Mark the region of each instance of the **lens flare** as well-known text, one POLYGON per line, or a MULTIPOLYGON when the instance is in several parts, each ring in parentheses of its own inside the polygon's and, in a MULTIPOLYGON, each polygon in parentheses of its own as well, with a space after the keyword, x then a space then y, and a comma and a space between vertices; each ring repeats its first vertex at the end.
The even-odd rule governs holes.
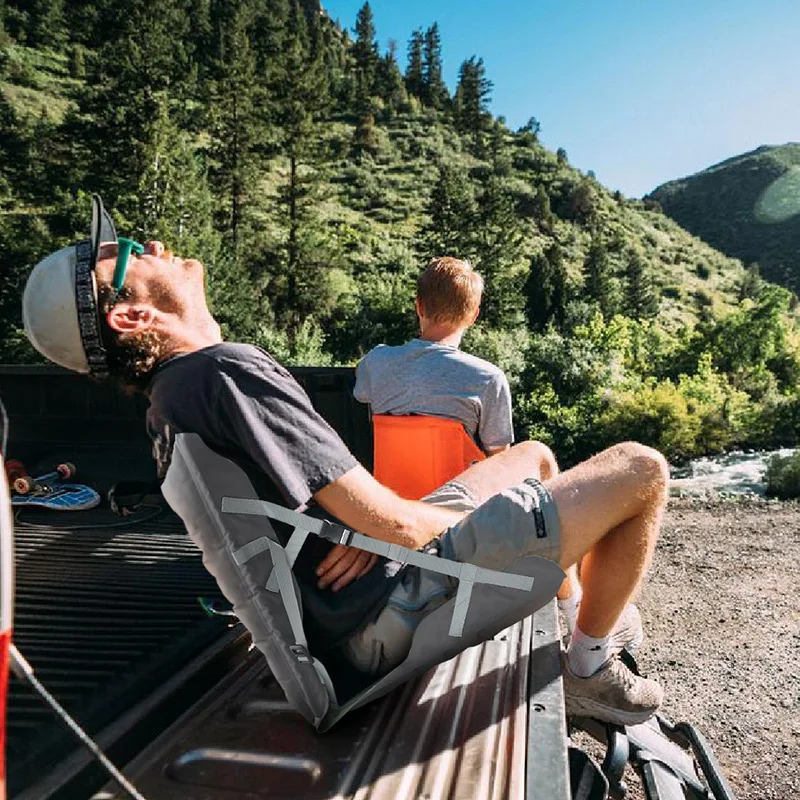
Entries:
POLYGON ((800 213, 800 166, 791 167, 774 181, 762 192, 755 205, 754 213, 757 220, 765 224, 774 224, 786 221, 800 213))

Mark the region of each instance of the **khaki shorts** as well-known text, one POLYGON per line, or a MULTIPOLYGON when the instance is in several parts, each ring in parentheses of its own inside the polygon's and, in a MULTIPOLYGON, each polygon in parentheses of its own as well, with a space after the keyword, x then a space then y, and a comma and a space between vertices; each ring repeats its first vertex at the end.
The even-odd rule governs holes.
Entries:
MULTIPOLYGON (((557 513, 552 497, 540 481, 530 478, 519 485, 508 489, 478 505, 466 487, 455 481, 448 482, 421 501, 469 513, 463 520, 432 541, 424 550, 457 561, 502 571, 521 557, 538 556, 559 562, 559 526, 557 513)), ((346 640, 342 647, 345 657, 360 671, 374 678, 384 675, 403 661, 408 653, 415 630, 424 617, 448 601, 458 590, 458 581, 451 577, 412 566, 405 569, 397 586, 375 621, 346 640)))

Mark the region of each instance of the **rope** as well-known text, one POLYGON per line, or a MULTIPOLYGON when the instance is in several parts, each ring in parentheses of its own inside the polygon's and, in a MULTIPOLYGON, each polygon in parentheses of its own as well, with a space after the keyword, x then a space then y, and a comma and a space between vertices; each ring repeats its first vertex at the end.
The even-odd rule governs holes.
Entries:
POLYGON ((90 751, 112 777, 125 791, 134 800, 146 800, 102 751, 99 747, 38 680, 35 675, 33 669, 13 643, 10 647, 11 668, 14 674, 19 678, 27 681, 45 701, 56 714, 70 729, 75 735, 90 751))

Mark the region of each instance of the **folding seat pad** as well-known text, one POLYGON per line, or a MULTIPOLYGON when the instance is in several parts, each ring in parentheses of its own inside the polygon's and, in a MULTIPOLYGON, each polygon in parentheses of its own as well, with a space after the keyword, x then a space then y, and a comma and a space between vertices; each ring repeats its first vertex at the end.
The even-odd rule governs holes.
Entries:
POLYGON ((486 456, 469 436, 461 423, 455 420, 425 415, 373 415, 374 460, 373 472, 377 480, 406 499, 420 499, 462 472, 474 462, 484 460, 486 456))
POLYGON ((213 575, 284 690, 289 703, 319 730, 324 731, 349 711, 379 697, 404 682, 473 645, 489 639, 513 623, 535 612, 553 598, 565 576, 556 563, 539 557, 523 557, 501 572, 455 562, 390 544, 355 533, 342 527, 259 500, 242 468, 208 448, 196 433, 177 435, 172 460, 162 490, 171 507, 182 518, 191 537, 203 553, 204 564, 213 575), (424 568, 442 572, 458 579, 458 593, 424 619, 415 632, 409 654, 402 664, 342 704, 323 664, 310 653, 303 627, 301 593, 290 569, 307 535, 315 535, 424 568), (294 533, 283 545, 270 524, 270 518, 294 525, 294 533))

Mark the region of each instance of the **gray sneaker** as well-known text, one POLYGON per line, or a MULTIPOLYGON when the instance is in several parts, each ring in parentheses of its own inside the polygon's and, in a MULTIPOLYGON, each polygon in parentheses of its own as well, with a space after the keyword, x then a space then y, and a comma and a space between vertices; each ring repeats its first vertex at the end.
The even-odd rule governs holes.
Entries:
POLYGON ((626 725, 642 723, 651 717, 659 708, 663 700, 663 691, 659 684, 652 680, 634 675, 618 658, 612 658, 597 672, 587 678, 580 678, 571 672, 566 655, 562 652, 562 671, 567 715, 588 716, 600 720, 626 725))
MULTIPOLYGON (((640 612, 635 604, 629 603, 624 609, 610 635, 613 654, 619 653, 624 647, 631 655, 635 656, 643 641, 644 635, 640 612)), ((561 639, 565 649, 569 646, 570 636, 567 632, 561 639)), ((568 630, 564 620, 560 623, 564 632, 568 630)))

